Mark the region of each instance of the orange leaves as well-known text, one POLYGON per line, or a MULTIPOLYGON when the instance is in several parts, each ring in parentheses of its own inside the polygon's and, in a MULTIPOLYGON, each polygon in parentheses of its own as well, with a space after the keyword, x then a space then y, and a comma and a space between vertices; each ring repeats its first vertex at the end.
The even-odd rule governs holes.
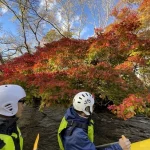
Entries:
POLYGON ((127 61, 123 62, 125 63, 120 64, 115 67, 116 70, 132 70, 133 68, 133 64, 131 62, 127 61))
POLYGON ((145 36, 146 37, 149 39, 149 34, 148 30, 149 32, 150 20, 149 22, 150 18, 150 14, 149 16, 150 8, 150 0, 143 0, 140 6, 139 7, 138 12, 139 10, 139 17, 142 24, 142 27, 141 27, 143 31, 144 34, 143 37, 145 36))
POLYGON ((117 10, 115 7, 114 12, 116 12, 112 14, 115 14, 116 20, 117 21, 113 24, 112 25, 112 29, 116 28, 114 29, 117 29, 115 31, 118 35, 119 33, 125 36, 127 33, 131 33, 130 34, 140 27, 141 23, 139 21, 138 15, 137 11, 131 10, 130 8, 126 7, 122 8, 121 10, 117 10))
POLYGON ((117 16, 119 12, 119 10, 115 7, 112 11, 111 15, 115 17, 117 17, 117 16))
MULTIPOLYGON (((147 11, 148 12, 149 9, 150 11, 150 0, 143 0, 139 7, 139 10, 142 11, 147 11)), ((149 14, 147 14, 147 15, 148 15, 149 14)))
POLYGON ((136 95, 133 94, 129 95, 129 97, 124 99, 122 103, 123 104, 117 105, 119 106, 113 105, 108 107, 109 111, 110 110, 120 118, 124 118, 122 119, 126 120, 132 117, 137 113, 143 113, 145 112, 146 104, 146 100, 145 102, 144 98, 135 96, 136 95))
POLYGON ((134 63, 141 65, 144 65, 145 63, 145 61, 141 56, 137 55, 133 55, 135 56, 131 56, 127 58, 127 61, 125 61, 121 64, 118 65, 114 68, 117 70, 132 71, 134 66, 134 63))
POLYGON ((131 62, 138 63, 136 64, 144 65, 145 64, 145 60, 141 57, 139 55, 136 55, 128 57, 128 61, 131 62))
POLYGON ((112 66, 108 63, 103 61, 104 62, 100 62, 96 65, 99 67, 102 67, 104 69, 108 69, 106 68, 110 69, 111 67, 112 66))
POLYGON ((128 7, 124 7, 124 9, 123 7, 119 13, 118 12, 117 19, 124 19, 124 17, 129 15, 131 12, 131 11, 128 7))
POLYGON ((148 94, 146 98, 148 103, 150 103, 150 94, 148 94))
POLYGON ((94 31, 97 36, 103 35, 102 34, 103 30, 104 32, 103 28, 95 28, 94 31))

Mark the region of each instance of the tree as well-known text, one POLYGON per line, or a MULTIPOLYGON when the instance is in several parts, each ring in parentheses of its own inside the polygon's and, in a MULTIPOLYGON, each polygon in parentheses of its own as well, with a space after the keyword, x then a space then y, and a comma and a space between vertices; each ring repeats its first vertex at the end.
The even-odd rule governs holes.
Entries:
POLYGON ((84 2, 79 0, 75 1, 71 0, 56 0, 56 2, 54 5, 54 1, 48 0, 47 1, 47 5, 50 4, 54 6, 48 10, 47 9, 47 13, 50 9, 50 11, 53 11, 53 15, 51 12, 51 17, 54 18, 55 18, 55 25, 56 23, 58 27, 62 32, 63 33, 73 33, 73 36, 77 38, 80 38, 80 35, 82 31, 86 24, 85 22, 87 17, 85 14, 85 4, 84 2))
MULTIPOLYGON (((13 56, 13 58, 15 54, 16 57, 16 52, 19 53, 19 52, 22 54, 26 52, 31 53, 35 52, 34 51, 34 47, 38 45, 39 47, 41 38, 44 35, 43 30, 44 32, 42 25, 43 27, 44 22, 46 22, 50 24, 52 26, 59 31, 54 24, 44 19, 45 15, 43 12, 43 15, 41 11, 39 14, 38 10, 39 6, 39 1, 35 1, 37 2, 30 0, 31 1, 25 0, 12 0, 14 1, 8 0, 1 0, 1 5, 6 7, 8 11, 7 13, 11 13, 13 16, 13 20, 16 24, 16 27, 18 24, 18 33, 12 35, 4 32, 4 36, 0 38, 2 46, 3 47, 10 47, 5 51, 14 51, 7 57, 13 56), (14 55, 12 55, 13 52, 14 55)), ((5 52, 3 53, 7 54, 9 53, 5 52)))
POLYGON ((90 15, 91 15, 93 19, 90 23, 95 26, 94 27, 94 28, 98 28, 99 27, 103 28, 107 26, 108 24, 109 18, 115 2, 113 1, 115 0, 94 0, 90 1, 92 0, 87 0, 86 2, 88 6, 88 10, 90 11, 90 15))
POLYGON ((65 38, 47 44, 43 47, 37 47, 37 51, 33 55, 25 54, 8 62, 0 67, 1 72, 0 77, 0 84, 9 83, 16 83, 21 85, 26 89, 28 97, 26 98, 31 100, 34 97, 41 99, 41 107, 48 106, 55 104, 67 104, 71 103, 72 96, 76 93, 80 91, 86 90, 96 95, 105 95, 116 104, 109 108, 120 117, 126 119, 131 117, 136 114, 133 112, 145 113, 145 110, 149 110, 149 102, 148 88, 143 83, 135 74, 135 64, 137 64, 141 67, 145 67, 150 60, 146 59, 149 55, 150 41, 139 37, 137 32, 135 32, 141 25, 138 18, 138 14, 128 8, 124 8, 117 13, 115 13, 117 19, 108 30, 95 29, 97 36, 86 40, 81 40, 65 38), (129 105, 130 109, 127 109, 129 105), (133 103, 129 102, 132 100, 133 103))
POLYGON ((51 42, 59 40, 62 36, 59 34, 58 33, 56 30, 50 30, 46 35, 44 38, 45 43, 51 43, 51 42))
POLYGON ((56 0, 55 2, 51 0, 46 0, 45 4, 47 9, 46 8, 46 12, 52 11, 54 13, 49 13, 50 15, 49 19, 50 18, 56 18, 55 20, 55 24, 57 24, 57 27, 63 32, 68 32, 73 33, 73 36, 79 38, 80 38, 81 34, 84 29, 86 25, 92 25, 94 29, 94 27, 103 27, 107 26, 108 20, 109 22, 109 17, 114 4, 115 3, 114 0, 100 0, 102 1, 96 0, 75 0, 77 1, 71 0, 56 0), (51 6, 53 7, 49 7, 49 5, 51 6), (53 17, 56 16, 58 17, 53 17))
POLYGON ((100 3, 96 0, 91 1, 79 0, 76 1, 72 0, 43 0, 39 1, 29 0, 1 0, 1 6, 7 8, 7 12, 5 14, 9 14, 13 15, 13 21, 17 28, 17 33, 12 33, 6 34, 6 31, 3 31, 3 35, 1 37, 1 48, 7 52, 2 52, 2 58, 9 52, 9 56, 5 58, 12 58, 17 56, 15 54, 20 55, 25 52, 32 53, 34 52, 34 46, 40 46, 41 41, 47 33, 47 32, 51 30, 55 30, 62 37, 67 37, 72 38, 70 37, 80 38, 84 32, 86 28, 85 27, 91 22, 88 20, 92 18, 88 16, 93 16, 94 23, 91 25, 97 24, 96 26, 102 25, 102 23, 104 27, 107 23, 110 11, 113 4, 113 0, 103 1, 100 3), (95 5, 98 3, 99 5, 95 5), (96 12, 94 15, 94 11, 96 12), (103 17, 102 19, 101 14, 103 17), (88 14, 87 12, 88 9, 88 14), (105 15, 105 20, 104 18, 105 15))
MULTIPOLYGON (((113 13, 117 18, 116 22, 117 21, 119 22, 121 18, 125 17, 126 16, 125 13, 127 14, 130 13, 129 8, 132 8, 129 6, 133 6, 131 5, 136 4, 136 8, 133 9, 136 9, 136 18, 138 18, 139 22, 141 25, 135 31, 139 38, 145 39, 146 41, 149 40, 149 32, 150 32, 149 28, 150 24, 149 17, 149 5, 150 1, 148 0, 131 0, 133 1, 123 0, 125 1, 120 1, 120 5, 116 5, 118 6, 114 9, 113 13), (126 5, 126 9, 124 9, 124 13, 120 13, 118 12, 122 9, 123 3, 125 7, 126 5)), ((143 81, 145 85, 149 86, 150 80, 149 81, 150 76, 149 71, 149 63, 147 60, 146 65, 140 67, 138 63, 134 63, 136 72, 135 72, 139 78, 143 81)), ((142 53, 143 57, 147 57, 145 59, 149 60, 149 54, 148 50, 149 48, 148 46, 145 50, 147 51, 137 52, 137 53, 141 55, 142 53), (145 55, 147 56, 144 56, 145 55)), ((108 30, 110 28, 109 26, 108 30)), ((143 49, 142 46, 141 49, 143 49)))
POLYGON ((29 2, 25 0, 17 0, 13 1, 1 0, 1 4, 7 8, 9 12, 13 14, 14 16, 14 18, 13 18, 16 23, 19 24, 19 28, 18 32, 19 36, 15 35, 11 36, 11 35, 7 33, 7 37, 5 38, 1 38, 2 44, 9 45, 9 49, 8 47, 7 51, 13 50, 15 51, 14 53, 15 55, 17 51, 18 52, 24 53, 24 51, 30 53, 31 53, 32 46, 30 46, 31 44, 29 42, 28 31, 31 31, 35 36, 37 40, 37 36, 36 33, 31 25, 31 22, 29 20, 29 10, 28 5, 29 7, 29 2), (19 38, 18 42, 16 42, 16 38, 17 39, 19 38))
POLYGON ((145 38, 149 38, 150 28, 149 30, 150 24, 150 20, 149 22, 150 18, 149 16, 150 8, 150 0, 122 0, 124 1, 120 1, 118 5, 119 7, 119 8, 124 5, 127 4, 127 6, 134 5, 136 4, 137 6, 137 10, 139 14, 138 13, 139 17, 139 21, 140 20, 142 24, 140 28, 139 29, 139 36, 141 36, 145 38))
POLYGON ((142 24, 141 28, 142 32, 142 34, 140 31, 141 35, 142 36, 146 38, 150 38, 150 33, 149 35, 150 31, 150 14, 149 16, 150 8, 150 0, 143 0, 138 9, 139 13, 140 20, 142 24))
MULTIPOLYGON (((56 41, 62 38, 64 38, 55 30, 50 30, 46 35, 44 38, 44 41, 45 39, 46 43, 50 43, 54 41, 56 41)), ((67 32, 63 32, 63 35, 68 38, 71 38, 73 34, 74 33, 69 32, 65 31, 67 32)))
POLYGON ((142 2, 142 0, 125 0, 121 1, 129 4, 138 4, 142 2))

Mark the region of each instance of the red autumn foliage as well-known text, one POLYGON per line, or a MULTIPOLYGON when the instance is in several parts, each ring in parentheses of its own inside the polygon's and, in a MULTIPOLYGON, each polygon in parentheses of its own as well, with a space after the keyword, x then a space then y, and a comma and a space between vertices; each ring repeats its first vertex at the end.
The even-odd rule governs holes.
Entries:
MULTIPOLYGON (((67 103, 71 103, 73 95, 80 91, 88 91, 95 94, 101 94, 106 96, 116 104, 120 104, 119 106, 113 105, 108 108, 119 116, 125 119, 132 117, 136 113, 136 109, 142 111, 145 106, 145 101, 142 93, 148 93, 146 88, 140 79, 138 79, 134 72, 135 64, 143 67, 148 63, 150 41, 141 39, 138 36, 135 31, 140 25, 137 14, 129 9, 126 8, 114 13, 117 15, 117 21, 111 25, 109 30, 95 29, 97 36, 96 38, 91 38, 84 40, 69 39, 65 38, 58 41, 46 44, 45 47, 37 47, 37 51, 33 55, 29 54, 25 54, 8 62, 5 64, 0 66, 0 84, 9 83, 16 83, 22 85, 26 90, 28 95, 27 99, 30 100, 34 97, 39 98, 42 100, 41 106, 49 106, 53 104, 67 103), (127 110, 129 106, 131 110, 127 110), (134 106, 134 109, 131 107, 134 106)), ((149 102, 149 96, 145 99, 149 102)))
POLYGON ((148 100, 149 94, 147 98, 148 99, 143 99, 142 97, 134 96, 136 95, 132 94, 127 98, 125 98, 121 104, 117 106, 115 105, 108 106, 109 111, 110 110, 120 118, 124 118, 122 119, 126 120, 132 117, 137 113, 144 113, 146 109, 146 104, 150 102, 146 101, 148 100))

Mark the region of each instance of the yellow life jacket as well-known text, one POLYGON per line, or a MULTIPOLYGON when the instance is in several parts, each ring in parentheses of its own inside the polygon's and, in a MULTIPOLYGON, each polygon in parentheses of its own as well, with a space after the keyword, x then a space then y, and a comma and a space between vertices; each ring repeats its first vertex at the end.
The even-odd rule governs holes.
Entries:
MULTIPOLYGON (((59 145, 60 149, 60 150, 64 150, 64 148, 61 136, 62 131, 68 127, 68 122, 65 118, 64 116, 60 124, 57 135, 59 145)), ((93 120, 90 120, 90 125, 88 125, 88 131, 87 131, 88 133, 88 137, 91 142, 95 141, 94 140, 94 129, 93 124, 94 124, 93 120)))
POLYGON ((15 145, 14 140, 19 138, 19 143, 20 141, 19 145, 20 144, 19 146, 19 150, 24 150, 23 149, 23 139, 19 128, 17 126, 18 135, 15 133, 10 134, 12 135, 0 134, 0 139, 3 143, 4 146, 1 148, 0 149, 1 150, 18 150, 18 149, 16 149, 15 145))

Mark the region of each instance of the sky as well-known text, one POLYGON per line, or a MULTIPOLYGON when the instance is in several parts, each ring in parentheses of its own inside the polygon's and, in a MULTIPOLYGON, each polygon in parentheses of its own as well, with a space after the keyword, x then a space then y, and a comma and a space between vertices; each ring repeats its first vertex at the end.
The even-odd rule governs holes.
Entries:
MULTIPOLYGON (((19 33, 20 30, 19 21, 16 20, 18 19, 14 19, 14 15, 8 11, 6 7, 1 7, 0 10, 0 52, 3 56, 3 57, 8 55, 9 52, 11 56, 15 51, 16 49, 17 48, 21 46, 24 45, 24 38, 21 37, 19 33), (2 42, 7 43, 5 42, 9 42, 12 41, 12 43, 10 44, 3 44, 2 42)), ((83 24, 85 25, 81 33, 80 39, 87 39, 90 37, 94 36, 94 27, 100 27, 102 27, 98 25, 98 14, 100 13, 94 13, 94 15, 96 14, 93 18, 87 7, 85 7, 83 11, 87 14, 88 22, 83 24), (95 22, 95 26, 94 25, 95 22)), ((53 1, 53 5, 52 3, 48 5, 47 10, 48 8, 49 13, 54 12, 55 12, 56 19, 60 22, 61 29, 65 29, 64 24, 66 23, 65 16, 60 14, 61 13, 63 9, 54 1, 56 0, 39 0, 40 1, 38 11, 43 10, 41 9, 45 10, 45 1, 53 1)), ((114 6, 121 0, 86 0, 86 2, 89 1, 95 1, 97 2, 95 6, 99 12, 100 9, 101 13, 101 21, 105 20, 105 16, 103 11, 102 11, 108 3, 106 2, 114 2, 114 6), (102 4, 99 2, 103 2, 102 4)), ((38 39, 40 42, 40 46, 43 46, 46 42, 44 38, 44 37, 51 29, 55 29, 49 24, 48 26, 45 22, 42 22, 42 34, 38 33, 38 39)), ((36 50, 35 46, 38 46, 38 43, 34 35, 28 32, 27 33, 28 37, 27 38, 27 44, 29 45, 33 52, 36 50)), ((79 9, 78 8, 74 21, 70 22, 72 27, 77 27, 79 24, 79 18, 81 10, 79 9)), ((109 17, 107 24, 107 25, 111 24, 114 20, 114 18, 113 17, 109 17)), ((72 37, 75 38, 80 38, 76 36, 75 36, 72 37)), ((23 52, 26 52, 26 49, 23 49, 23 52)), ((68 8, 68 4, 66 8, 67 10, 68 8)), ((74 29, 73 33, 76 33, 74 29)), ((34 25, 33 22, 32 25, 34 25)), ((10 1, 12 0, 7 0, 10 1)), ((105 13, 107 12, 106 10, 105 13)))
POLYGON ((7 15, 8 14, 4 14, 1 18, 0 16, 0 24, 1 24, 3 29, 9 32, 15 33, 17 29, 16 28, 16 23, 12 21, 12 17, 13 17, 11 14, 7 15))
MULTIPOLYGON (((7 11, 8 11, 6 7, 2 7, 2 9, 0 9, 0 26, 1 24, 3 31, 4 29, 6 33, 10 33, 17 34, 18 28, 18 27, 15 21, 13 21, 13 15, 11 13, 7 13, 7 11)), ((94 33, 94 27, 91 23, 87 24, 86 25, 81 33, 81 38, 85 39, 93 35, 94 33)), ((119 0, 96 0, 98 3, 99 5, 99 9, 101 10, 105 7, 103 6, 108 4, 106 3, 111 1, 115 4, 114 5, 118 3, 119 0), (104 4, 100 4, 101 1, 104 1, 104 4)), ((61 8, 59 8, 56 15, 57 19, 61 22, 64 22, 63 18, 64 17, 60 15, 61 11, 61 8)), ((53 0, 53 3, 49 3, 48 5, 48 9, 52 10, 53 12, 53 8, 57 6, 58 7, 56 2, 53 0)), ((40 2, 39 6, 39 10, 44 8, 43 7, 45 6, 45 1, 49 1, 47 0, 39 0, 40 2)), ((95 20, 93 20, 92 16, 85 8, 86 14, 88 14, 88 21, 91 22, 97 21, 95 20)), ((76 16, 76 20, 73 22, 72 23, 72 27, 74 24, 74 26, 79 24, 79 18, 80 17, 76 16)), ((114 20, 114 18, 110 17, 109 16, 108 24, 112 23, 114 20)), ((49 27, 51 26, 46 26, 45 24, 45 29, 47 33, 51 28, 49 27)), ((100 14, 103 16, 101 17, 102 19, 104 14, 100 14)), ((62 28, 64 28, 63 26, 62 24, 62 28)), ((96 19, 98 19, 97 17, 96 19)), ((96 27, 98 27, 97 25, 96 27)), ((1 32, 0 34, 1 36, 1 32)))
MULTIPOLYGON (((0 16, 0 26, 1 24, 3 31, 4 29, 6 33, 11 33, 16 34, 18 29, 18 25, 17 27, 16 22, 12 21, 13 19, 11 18, 13 18, 12 14, 8 13, 7 12, 7 8, 3 7, 0 11, 0 14, 4 14, 0 16)), ((93 35, 94 33, 94 26, 90 24, 89 24, 87 25, 86 25, 81 33, 81 38, 85 39, 93 35)), ((43 5, 44 7, 45 1, 46 0, 41 0, 39 8, 40 7, 42 8, 43 5)), ((63 22, 63 20, 62 16, 61 16, 58 14, 57 18, 60 19, 61 22, 63 22)), ((53 9, 51 8, 55 7, 56 3, 52 4, 51 5, 50 3, 49 8, 53 9)), ((74 25, 78 23, 78 20, 77 18, 76 22, 73 23, 74 25)), ((113 21, 112 18, 109 21, 110 24, 113 21)), ((50 28, 45 26, 45 29, 49 30, 50 28)), ((119 0, 113 0, 115 3, 119 0)), ((92 16, 91 18, 90 14, 88 19, 90 19, 90 16, 92 21, 92 16)), ((108 0, 104 0, 106 1, 108 0)), ((77 17, 78 18, 78 15, 77 17)))

